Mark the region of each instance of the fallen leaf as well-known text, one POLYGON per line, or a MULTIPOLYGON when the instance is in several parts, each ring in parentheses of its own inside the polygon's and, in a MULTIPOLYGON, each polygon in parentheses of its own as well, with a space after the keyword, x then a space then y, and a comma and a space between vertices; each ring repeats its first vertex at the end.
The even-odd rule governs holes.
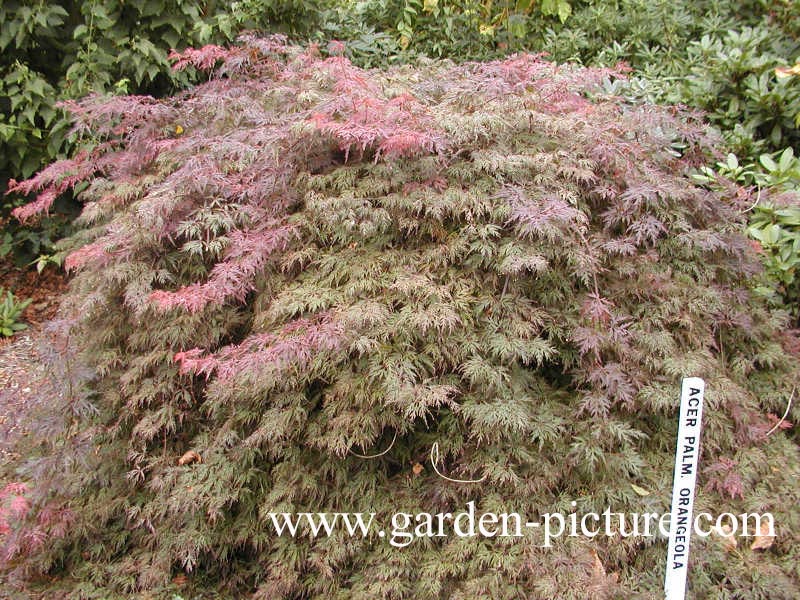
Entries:
POLYGON ((631 484, 631 488, 632 488, 634 492, 641 496, 647 496, 651 493, 649 491, 641 487, 634 484, 631 484))
POLYGON ((800 62, 791 67, 779 67, 775 68, 775 74, 779 79, 786 78, 796 75, 800 75, 800 62))
POLYGON ((202 458, 197 452, 190 450, 183 454, 183 455, 178 461, 178 465, 182 466, 194 463, 195 462, 202 463, 202 458))
POLYGON ((423 465, 418 462, 416 462, 412 467, 412 471, 414 475, 420 475, 424 468, 423 465))
POLYGON ((725 551, 730 551, 736 549, 738 545, 738 543, 730 525, 722 525, 721 527, 717 526, 712 528, 712 533, 721 539, 721 542, 725 551))
POLYGON ((606 571, 601 561, 597 552, 593 548, 590 552, 593 558, 593 564, 592 568, 593 576, 597 578, 606 577, 606 571))
POLYGON ((599 591, 605 587, 617 583, 619 575, 615 572, 609 575, 601 561, 597 552, 592 548, 589 553, 592 558, 592 582, 591 587, 599 591))
POLYGON ((770 534, 770 527, 768 522, 762 522, 751 546, 750 545, 751 550, 763 550, 767 549, 773 545, 776 536, 770 534))

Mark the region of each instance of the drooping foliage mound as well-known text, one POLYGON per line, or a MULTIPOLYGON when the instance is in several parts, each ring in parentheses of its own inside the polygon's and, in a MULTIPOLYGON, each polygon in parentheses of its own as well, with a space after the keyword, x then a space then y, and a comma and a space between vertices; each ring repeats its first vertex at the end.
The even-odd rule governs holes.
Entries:
POLYGON ((773 512, 779 537, 767 552, 752 551, 746 541, 733 553, 715 537, 694 542, 691 577, 695 597, 791 598, 799 595, 798 445, 782 425, 768 437, 797 379, 797 341, 784 329, 785 315, 768 311, 748 289, 759 271, 758 255, 740 231, 752 199, 732 185, 724 195, 694 186, 689 173, 709 158, 714 143, 695 114, 591 96, 597 83, 622 72, 557 66, 529 54, 478 64, 435 63, 385 72, 359 70, 343 58, 287 46, 280 38, 246 38, 234 49, 207 47, 173 56, 177 69, 188 65, 211 70, 211 81, 173 99, 91 97, 71 107, 79 130, 90 131, 100 144, 12 187, 41 196, 17 215, 24 219, 46 210, 58 193, 84 180, 82 230, 72 241, 66 267, 76 273, 64 311, 70 343, 94 374, 88 381, 77 366, 61 371, 65 385, 30 460, 20 464, 3 541, 7 580, 91 598, 212 594, 240 598, 514 598, 659 597, 666 547, 663 539, 562 538, 546 549, 540 534, 519 538, 423 538, 400 550, 381 537, 278 537, 268 512, 365 511, 388 530, 392 512, 459 512, 473 499, 480 511, 517 511, 533 522, 544 512, 666 512, 669 506, 680 378, 701 375, 708 383, 697 511, 773 512))

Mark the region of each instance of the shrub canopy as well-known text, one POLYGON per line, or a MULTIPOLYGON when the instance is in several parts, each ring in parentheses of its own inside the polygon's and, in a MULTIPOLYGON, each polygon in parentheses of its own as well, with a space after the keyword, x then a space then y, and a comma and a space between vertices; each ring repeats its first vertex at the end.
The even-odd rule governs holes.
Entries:
POLYGON ((479 511, 517 511, 531 518, 557 510, 653 512, 668 512, 680 378, 694 374, 708 380, 697 512, 772 511, 780 534, 769 553, 729 553, 715 537, 694 543, 691 579, 696 597, 797 597, 798 446, 781 430, 766 438, 797 379, 797 341, 784 328, 786 315, 768 311, 748 287, 760 268, 756 251, 742 234, 742 212, 753 200, 731 184, 725 194, 699 188, 689 176, 716 144, 698 117, 675 108, 635 105, 591 94, 603 79, 625 76, 620 70, 559 66, 525 53, 485 64, 436 62, 384 71, 358 70, 332 45, 329 59, 276 38, 246 38, 231 50, 210 46, 173 55, 175 66, 211 70, 210 81, 174 98, 92 97, 71 106, 77 128, 100 138, 99 146, 53 165, 13 189, 40 197, 17 213, 23 220, 45 210, 60 192, 85 180, 82 231, 71 239, 67 267, 75 273, 62 324, 93 376, 67 368, 68 391, 51 405, 64 422, 38 433, 38 456, 22 466, 25 516, 4 535, 7 577, 24 582, 40 571, 55 577, 47 585, 87 598, 175 593, 264 598, 578 598, 660 594, 666 544, 652 540, 563 538, 545 549, 540 538, 424 538, 399 551, 385 539, 278 537, 268 512, 366 511, 387 527, 392 512, 458 512, 474 499, 479 511), (453 483, 435 472, 428 457, 435 443, 441 473, 478 483, 453 483))

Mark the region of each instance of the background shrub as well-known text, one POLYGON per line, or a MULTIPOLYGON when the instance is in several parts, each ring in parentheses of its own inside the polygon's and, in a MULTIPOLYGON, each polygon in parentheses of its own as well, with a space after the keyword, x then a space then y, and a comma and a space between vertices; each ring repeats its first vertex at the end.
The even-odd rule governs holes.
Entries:
MULTIPOLYGON (((85 96, 90 93, 163 95, 172 93, 197 79, 192 71, 173 72, 169 67, 168 54, 174 48, 232 41, 242 29, 266 28, 304 36, 314 25, 323 2, 309 3, 292 0, 247 0, 231 3, 189 0, 150 0, 139 2, 116 0, 65 1, 44 3, 34 0, 8 0, 0 5, 0 177, 0 194, 5 192, 7 179, 27 177, 70 150, 69 120, 65 112, 58 108, 58 101, 85 96)), ((24 263, 54 251, 53 242, 69 232, 68 224, 75 215, 74 204, 62 198, 48 223, 36 229, 20 228, 9 220, 4 228, 7 247, 15 251, 18 262, 24 263)), ((12 193, 3 205, 3 217, 26 199, 12 193)))
POLYGON ((790 147, 779 153, 761 155, 757 162, 740 162, 734 154, 729 154, 725 160, 716 163, 716 168, 703 167, 700 173, 693 175, 696 181, 721 190, 720 177, 738 182, 756 191, 756 200, 749 210, 751 214, 748 234, 757 241, 764 256, 768 277, 760 291, 773 299, 784 299, 796 317, 800 301, 800 290, 796 271, 800 265, 800 205, 797 194, 800 189, 800 162, 790 147))
POLYGON ((391 512, 456 511, 471 499, 483 510, 515 510, 527 515, 571 510, 665 511, 669 503, 678 383, 683 375, 700 375, 709 383, 697 510, 771 511, 778 524, 778 539, 768 553, 729 552, 714 537, 696 544, 691 574, 694 595, 798 596, 797 441, 781 432, 766 438, 797 379, 797 340, 786 328, 787 314, 769 309, 747 286, 760 267, 756 251, 743 235, 743 213, 755 196, 731 183, 722 194, 690 179, 719 141, 689 112, 586 95, 618 71, 553 65, 527 53, 488 63, 441 63, 382 71, 359 70, 333 42, 328 58, 287 45, 282 38, 246 38, 235 48, 206 47, 173 55, 176 68, 212 69, 212 80, 174 98, 94 97, 70 105, 79 130, 101 142, 13 187, 39 196, 16 216, 30 219, 71 186, 86 182, 80 231, 67 242, 66 268, 76 271, 61 326, 89 369, 63 369, 71 385, 30 437, 13 495, 24 494, 19 515, 3 539, 7 580, 31 586, 33 573, 48 573, 47 593, 66 589, 83 598, 175 593, 264 598, 570 598, 661 595, 664 546, 651 541, 563 539, 550 549, 503 539, 431 539, 397 552, 381 539, 280 539, 269 529, 268 511, 375 511, 384 523, 391 512), (440 471, 476 484, 453 484, 434 473, 428 460, 434 442, 441 450, 440 471), (203 462, 179 464, 185 452, 197 452, 203 462))
POLYGON ((9 337, 20 331, 25 330, 28 326, 21 322, 20 318, 23 311, 30 303, 30 299, 21 301, 14 296, 11 291, 0 288, 0 336, 9 337))
MULTIPOLYGON (((229 42, 243 29, 280 32, 326 44, 329 39, 346 39, 348 57, 362 67, 414 61, 423 56, 464 60, 496 58, 517 50, 548 51, 555 60, 609 66, 625 60, 640 76, 624 92, 651 101, 686 104, 709 111, 709 119, 723 130, 729 150, 744 158, 755 161, 760 153, 797 145, 798 82, 775 80, 773 67, 793 61, 799 54, 796 3, 759 1, 573 0, 546 0, 539 2, 492 3, 472 0, 342 1, 246 0, 230 3, 197 0, 130 2, 103 0, 41 4, 32 0, 13 0, 0 7, 0 169, 0 193, 8 178, 25 178, 68 150, 67 120, 56 101, 80 97, 91 92, 164 96, 196 80, 194 71, 172 73, 166 59, 171 48, 229 42)), ((66 234, 76 206, 62 198, 43 227, 23 228, 5 219, 1 252, 13 251, 19 264, 54 255, 53 240, 66 234)), ((3 217, 25 200, 13 193, 4 204, 3 217)))

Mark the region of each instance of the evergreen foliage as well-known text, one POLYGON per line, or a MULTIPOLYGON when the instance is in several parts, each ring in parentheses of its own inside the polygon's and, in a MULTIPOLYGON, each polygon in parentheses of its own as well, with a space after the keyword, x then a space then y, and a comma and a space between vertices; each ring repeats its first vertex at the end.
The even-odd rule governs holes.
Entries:
POLYGON ((96 147, 59 162, 11 189, 39 197, 16 215, 26 220, 46 211, 58 194, 86 181, 80 232, 67 241, 66 267, 75 273, 60 329, 52 334, 65 356, 57 367, 68 387, 30 437, 13 485, 1 493, 0 528, 6 583, 81 598, 181 597, 282 598, 659 598, 666 545, 652 540, 563 538, 547 549, 540 539, 420 539, 401 551, 382 539, 277 537, 266 518, 269 511, 374 511, 385 525, 392 512, 459 511, 472 499, 480 510, 517 511, 533 519, 545 512, 593 511, 665 512, 668 508, 680 377, 694 374, 708 380, 698 511, 771 511, 779 534, 769 552, 728 552, 713 538, 694 544, 691 574, 695 597, 793 598, 800 594, 798 447, 783 430, 766 437, 797 381, 798 342, 782 312, 770 311, 748 286, 761 267, 755 250, 741 232, 752 194, 729 183, 725 193, 697 187, 690 176, 718 141, 691 112, 586 95, 604 79, 624 77, 622 70, 558 66, 526 53, 487 63, 435 63, 371 72, 353 66, 334 42, 326 59, 313 47, 298 50, 279 38, 246 37, 233 49, 209 46, 172 55, 175 66, 210 70, 210 81, 174 98, 92 97, 70 105, 77 131, 102 140, 96 147), (435 474, 428 460, 435 442, 440 450, 438 468, 452 478, 481 480, 473 484, 452 483, 435 474))

